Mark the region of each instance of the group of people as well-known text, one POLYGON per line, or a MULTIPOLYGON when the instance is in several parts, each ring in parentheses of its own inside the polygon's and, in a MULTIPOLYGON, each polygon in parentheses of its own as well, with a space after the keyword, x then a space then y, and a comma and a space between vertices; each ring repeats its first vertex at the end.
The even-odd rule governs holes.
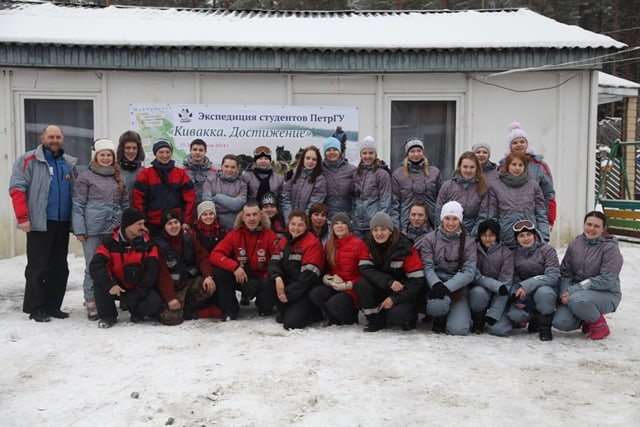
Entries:
POLYGON ((151 317, 171 326, 198 317, 219 317, 228 322, 238 318, 241 306, 254 299, 259 316, 276 316, 286 329, 302 328, 317 321, 330 325, 357 324, 360 312, 368 319, 364 331, 374 332, 396 324, 404 330, 415 329, 421 312, 434 332, 461 335, 484 332, 505 337, 515 328, 525 327, 545 341, 552 339, 551 327, 563 330, 581 329, 592 339, 602 339, 610 333, 604 315, 615 311, 621 299, 619 275, 623 260, 615 239, 606 233, 606 217, 595 210, 585 216, 583 233, 569 246, 561 265, 555 249, 547 244, 556 213, 553 180, 547 163, 530 148, 525 130, 515 121, 509 128, 507 154, 498 164, 490 162, 491 146, 481 143, 461 155, 451 178, 444 180, 437 167, 429 163, 421 138, 409 138, 404 145, 406 157, 393 173, 378 156, 376 140, 367 136, 358 143, 360 158, 357 167, 344 158, 344 132, 325 139, 322 150, 313 145, 304 149, 287 179, 273 171, 270 147, 256 147, 252 164, 242 172, 238 155, 224 155, 219 172, 212 167, 205 140, 195 139, 181 169, 174 164, 172 143, 160 139, 153 144, 154 160, 145 168, 141 137, 134 131, 123 132, 118 144, 103 138, 94 142, 89 169, 77 175, 74 158, 64 154, 62 129, 48 125, 41 134, 41 144, 15 161, 9 187, 19 228, 27 233, 26 287, 23 310, 38 323, 69 316, 60 310, 68 276, 66 256, 70 230, 83 245, 86 265, 83 287, 87 317, 106 329, 117 322, 116 300, 135 322, 151 317))

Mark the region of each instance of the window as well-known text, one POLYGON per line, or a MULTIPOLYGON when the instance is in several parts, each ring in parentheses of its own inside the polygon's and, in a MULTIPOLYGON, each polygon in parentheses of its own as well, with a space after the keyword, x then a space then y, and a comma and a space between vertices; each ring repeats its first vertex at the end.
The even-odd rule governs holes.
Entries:
POLYGON ((404 142, 411 137, 419 137, 424 140, 425 152, 430 164, 439 168, 443 179, 449 178, 455 168, 455 139, 456 101, 391 101, 391 162, 392 170, 401 165, 406 154, 404 150, 404 142))
POLYGON ((40 135, 45 126, 51 124, 59 126, 63 131, 65 139, 64 146, 64 152, 78 158, 78 171, 85 170, 90 162, 90 149, 94 141, 94 113, 93 100, 87 99, 46 99, 24 98, 25 130, 25 146, 27 151, 35 149, 40 142, 40 135))

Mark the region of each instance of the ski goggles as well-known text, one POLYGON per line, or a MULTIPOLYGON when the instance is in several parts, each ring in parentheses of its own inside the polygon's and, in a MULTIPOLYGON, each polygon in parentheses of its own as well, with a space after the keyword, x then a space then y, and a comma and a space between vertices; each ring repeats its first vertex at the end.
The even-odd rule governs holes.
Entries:
POLYGON ((515 223, 512 228, 514 232, 518 233, 519 232, 526 230, 527 231, 534 231, 535 229, 535 225, 532 221, 528 220, 522 220, 515 223))
POLYGON ((271 151, 269 147, 263 146, 258 146, 254 151, 254 157, 260 157, 265 156, 270 157, 271 155, 271 151))

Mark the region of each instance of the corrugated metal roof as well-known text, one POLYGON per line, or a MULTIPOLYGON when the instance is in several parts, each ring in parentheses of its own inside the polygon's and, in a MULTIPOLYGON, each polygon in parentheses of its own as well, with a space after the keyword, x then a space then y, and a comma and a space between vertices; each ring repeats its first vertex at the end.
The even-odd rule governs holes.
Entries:
POLYGON ((181 71, 323 73, 401 73, 494 71, 572 63, 567 68, 601 68, 597 57, 625 46, 611 38, 557 22, 525 9, 501 11, 323 12, 228 11, 160 8, 63 6, 51 4, 0 0, 0 66, 181 71))
POLYGON ((13 6, 0 9, 0 42, 19 43, 44 43, 70 45, 187 47, 188 46, 211 47, 299 49, 330 50, 334 49, 365 50, 416 49, 581 48, 621 48, 625 45, 609 37, 591 32, 578 27, 563 24, 526 9, 483 11, 469 10, 465 11, 321 12, 236 11, 124 7, 113 6, 100 8, 55 5, 50 3, 30 3, 14 2, 13 6))

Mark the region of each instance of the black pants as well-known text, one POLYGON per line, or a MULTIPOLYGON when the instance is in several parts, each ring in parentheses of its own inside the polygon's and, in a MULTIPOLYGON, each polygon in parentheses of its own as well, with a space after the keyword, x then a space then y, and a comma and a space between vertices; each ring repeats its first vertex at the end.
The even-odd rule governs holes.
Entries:
MULTIPOLYGON (((115 304, 116 296, 109 294, 109 290, 102 286, 94 286, 94 295, 99 318, 102 319, 111 319, 115 320, 118 316, 118 312, 115 304)), ((150 289, 144 298, 138 301, 136 307, 128 307, 131 314, 140 318, 147 316, 153 316, 158 314, 163 305, 163 300, 156 289, 150 289)))
POLYGON ((269 293, 264 291, 268 288, 268 279, 264 278, 260 278, 250 277, 247 283, 237 283, 233 273, 218 267, 214 267, 214 279, 216 283, 216 292, 219 306, 223 313, 223 317, 230 316, 233 320, 237 318, 240 308, 236 294, 236 291, 241 291, 243 295, 251 298, 256 297, 256 306, 259 312, 268 312, 272 310, 273 304, 272 299, 269 293))
POLYGON ((282 316, 283 327, 286 329, 300 329, 304 328, 314 321, 318 321, 322 319, 322 312, 311 300, 308 293, 294 301, 290 301, 284 304, 277 298, 275 282, 269 279, 268 284, 268 288, 264 292, 269 294, 274 304, 282 316))
POLYGON ((388 297, 393 295, 393 291, 376 287, 366 279, 362 278, 356 282, 355 287, 356 293, 360 302, 361 308, 369 321, 379 322, 385 324, 400 324, 415 321, 418 315, 418 308, 419 298, 414 298, 408 301, 396 304, 389 310, 381 310, 377 311, 376 308, 388 297))
POLYGON ((47 231, 32 231, 27 234, 27 265, 25 271, 26 284, 23 305, 23 312, 31 313, 35 310, 42 310, 48 312, 59 310, 62 304, 66 290, 69 273, 67 260, 70 226, 69 221, 47 221, 47 231))
POLYGON ((332 288, 324 285, 318 285, 311 290, 309 294, 311 300, 322 312, 331 323, 339 325, 344 324, 350 324, 357 323, 358 315, 358 310, 354 300, 348 293, 341 291, 336 291, 332 288))

